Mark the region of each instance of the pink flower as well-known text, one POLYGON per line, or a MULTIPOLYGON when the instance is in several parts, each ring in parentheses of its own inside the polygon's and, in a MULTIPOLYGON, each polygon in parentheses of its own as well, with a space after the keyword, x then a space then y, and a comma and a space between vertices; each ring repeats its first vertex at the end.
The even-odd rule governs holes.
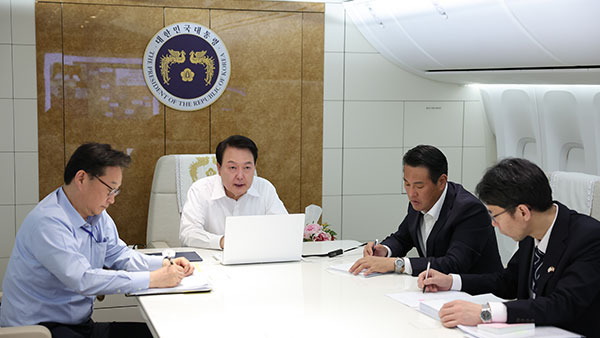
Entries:
POLYGON ((305 226, 304 233, 304 239, 310 240, 313 235, 322 231, 322 226, 318 224, 309 224, 305 226))
POLYGON ((313 241, 328 241, 332 240, 330 234, 322 231, 319 232, 313 236, 313 241))

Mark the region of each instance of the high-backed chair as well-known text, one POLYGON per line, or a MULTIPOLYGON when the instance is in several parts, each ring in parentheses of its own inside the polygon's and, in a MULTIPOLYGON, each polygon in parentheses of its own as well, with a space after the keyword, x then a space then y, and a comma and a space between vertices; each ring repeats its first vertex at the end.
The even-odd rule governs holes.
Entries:
POLYGON ((574 172, 563 172, 557 171, 551 173, 549 179, 553 195, 553 199, 557 200, 564 204, 568 207, 581 213, 589 215, 600 221, 600 176, 591 175, 574 172))
POLYGON ((187 192, 192 183, 198 179, 217 174, 216 158, 214 154, 188 154, 184 155, 164 155, 157 162, 155 169, 150 197, 147 230, 147 246, 155 248, 180 246, 179 233, 180 216, 187 197, 187 192))

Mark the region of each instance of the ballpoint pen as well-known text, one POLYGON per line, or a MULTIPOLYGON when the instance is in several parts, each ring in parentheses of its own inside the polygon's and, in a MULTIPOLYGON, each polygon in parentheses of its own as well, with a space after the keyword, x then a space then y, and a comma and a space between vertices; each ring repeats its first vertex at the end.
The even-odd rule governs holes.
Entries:
POLYGON ((174 250, 172 249, 167 249, 163 251, 162 254, 163 257, 169 260, 169 261, 172 266, 174 264, 172 260, 172 259, 176 254, 174 250))
POLYGON ((375 246, 377 246, 379 244, 378 239, 376 239, 372 247, 372 255, 375 256, 375 246))
MULTIPOLYGON (((426 274, 424 280, 424 281, 428 278, 430 267, 430 261, 428 261, 426 270, 426 274)), ((426 287, 424 283, 423 288, 423 293, 425 293, 426 287)))

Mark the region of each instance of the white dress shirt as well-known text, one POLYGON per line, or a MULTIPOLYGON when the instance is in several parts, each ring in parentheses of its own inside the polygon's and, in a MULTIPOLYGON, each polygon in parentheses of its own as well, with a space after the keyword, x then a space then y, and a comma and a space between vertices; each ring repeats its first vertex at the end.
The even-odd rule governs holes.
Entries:
MULTIPOLYGON (((439 198, 433 206, 426 212, 421 211, 423 217, 419 226, 419 230, 421 233, 421 237, 423 241, 423 247, 425 258, 426 256, 426 243, 429 236, 433 228, 439 217, 447 193, 448 183, 443 192, 439 198)), ((412 268, 409 257, 404 257, 404 269, 403 273, 411 275, 412 273, 412 268)), ((389 247, 385 246, 388 252, 388 257, 392 256, 391 255, 391 251, 389 247)))
MULTIPOLYGON (((505 304, 501 302, 490 302, 490 309, 492 316, 492 322, 506 323, 507 319, 507 309, 505 304)), ((556 210, 555 216, 553 222, 544 235, 541 240, 534 239, 534 251, 536 246, 541 252, 545 254, 548 246, 550 236, 558 215, 558 209, 559 209, 557 204, 552 204, 555 206, 556 210)), ((462 280, 459 274, 450 274, 453 279, 451 290, 460 291, 462 287, 462 280)))
POLYGON ((240 197, 237 201, 227 196, 220 175, 215 175, 203 178, 193 183, 188 192, 187 199, 181 215, 179 239, 184 246, 220 249, 220 240, 224 233, 225 227, 225 217, 230 216, 288 214, 286 209, 278 196, 275 188, 268 180, 255 176, 251 185, 247 192, 240 197))

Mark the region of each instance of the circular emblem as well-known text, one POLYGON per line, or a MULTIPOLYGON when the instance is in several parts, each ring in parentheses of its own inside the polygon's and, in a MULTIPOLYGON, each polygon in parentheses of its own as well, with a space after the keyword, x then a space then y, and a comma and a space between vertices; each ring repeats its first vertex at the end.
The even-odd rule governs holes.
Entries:
POLYGON ((223 42, 218 35, 211 30, 199 24, 184 22, 179 22, 166 27, 161 30, 151 39, 146 48, 143 61, 144 78, 149 89, 160 102, 174 109, 186 111, 199 110, 212 104, 222 95, 225 90, 230 77, 230 60, 228 52, 223 42))

